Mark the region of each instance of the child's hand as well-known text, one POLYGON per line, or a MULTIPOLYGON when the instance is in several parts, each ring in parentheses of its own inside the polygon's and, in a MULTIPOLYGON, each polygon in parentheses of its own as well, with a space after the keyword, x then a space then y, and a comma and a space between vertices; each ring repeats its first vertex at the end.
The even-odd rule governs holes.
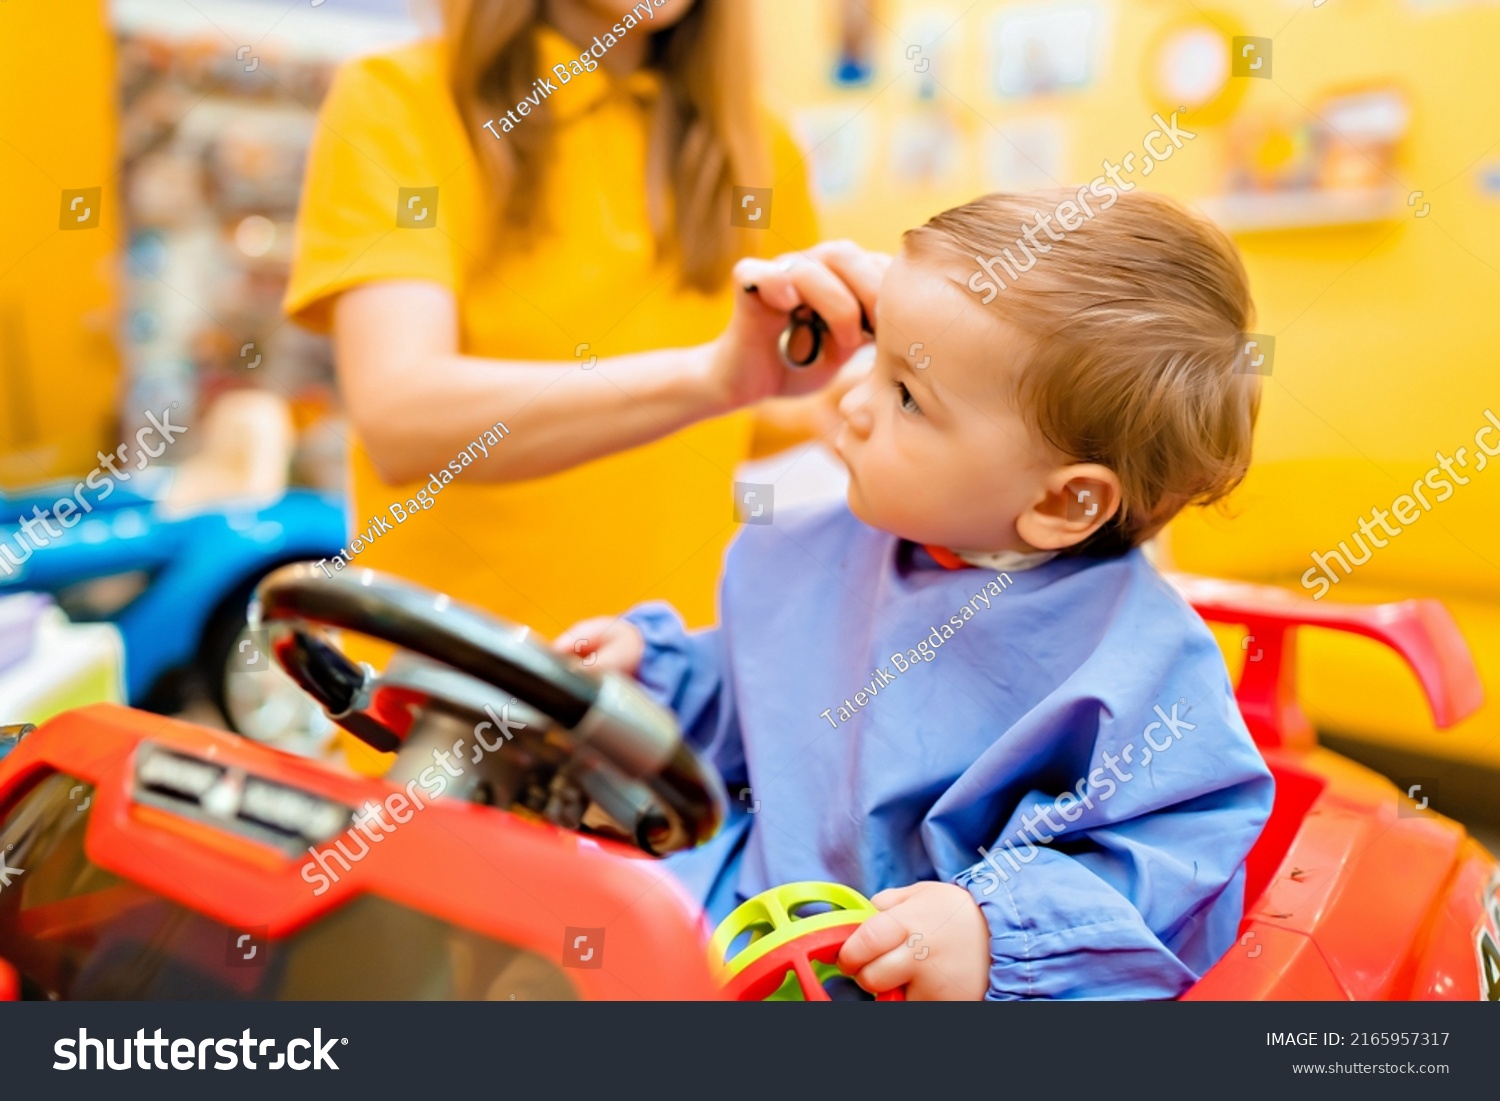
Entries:
POLYGON ((968 892, 955 884, 925 881, 906 887, 881 891, 871 901, 880 912, 866 919, 844 945, 837 960, 839 967, 870 993, 880 993, 905 985, 907 1000, 980 1000, 988 988, 991 961, 989 928, 984 916, 968 892))
POLYGON ((734 267, 735 311, 727 330, 712 344, 712 372, 735 407, 773 396, 807 394, 827 384, 844 361, 868 339, 861 326, 861 310, 874 325, 876 296, 891 259, 888 255, 866 251, 847 241, 824 242, 804 252, 787 254, 774 260, 744 258, 734 267), (793 308, 806 304, 818 313, 830 327, 819 360, 804 370, 789 370, 781 358, 778 341, 793 308), (747 293, 743 287, 755 285, 755 293, 747 293))
POLYGON ((555 650, 579 657, 587 667, 599 671, 616 671, 635 676, 644 655, 644 640, 640 630, 628 621, 618 617, 602 616, 581 621, 563 633, 553 644, 555 650))

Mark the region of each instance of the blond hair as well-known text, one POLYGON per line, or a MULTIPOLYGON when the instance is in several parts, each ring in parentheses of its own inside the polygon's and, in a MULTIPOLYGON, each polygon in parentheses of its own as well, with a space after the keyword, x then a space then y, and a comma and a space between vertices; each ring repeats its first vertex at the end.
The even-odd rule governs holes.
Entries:
POLYGON ((1259 379, 1244 370, 1243 336, 1254 314, 1247 277, 1234 245, 1218 228, 1169 198, 1144 192, 1120 194, 1108 186, 1103 193, 1089 190, 991 194, 941 213, 903 238, 912 253, 959 258, 972 272, 965 285, 989 308, 1033 337, 1036 348, 1018 378, 1016 400, 1043 438, 1074 461, 1099 463, 1114 471, 1122 484, 1122 504, 1117 516, 1072 552, 1118 554, 1152 536, 1185 506, 1212 504, 1229 493, 1247 473, 1260 394, 1259 379), (1043 220, 1061 229, 1061 240, 1043 231, 1043 220))
MULTIPOLYGON (((731 187, 769 185, 769 157, 752 92, 754 86, 744 5, 728 0, 698 0, 674 26, 654 32, 639 26, 634 33, 652 33, 645 65, 659 71, 663 80, 652 118, 648 159, 648 210, 660 253, 676 258, 684 284, 710 293, 722 286, 735 259, 753 251, 745 230, 730 229, 731 187)), ((482 126, 528 95, 538 74, 533 31, 543 22, 540 0, 441 0, 451 92, 493 198, 492 229, 526 240, 537 230, 553 128, 547 101, 531 111, 525 126, 495 137, 482 126)))

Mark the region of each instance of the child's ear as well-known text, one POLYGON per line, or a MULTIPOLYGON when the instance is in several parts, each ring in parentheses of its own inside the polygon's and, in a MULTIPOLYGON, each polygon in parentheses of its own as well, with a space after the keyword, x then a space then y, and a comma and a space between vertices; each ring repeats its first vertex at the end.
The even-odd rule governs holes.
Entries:
POLYGON ((1040 550, 1058 551, 1081 543, 1118 513, 1121 502, 1120 480, 1113 471, 1099 464, 1083 463, 1057 468, 1044 479, 1042 495, 1016 521, 1017 533, 1026 544, 1040 550))

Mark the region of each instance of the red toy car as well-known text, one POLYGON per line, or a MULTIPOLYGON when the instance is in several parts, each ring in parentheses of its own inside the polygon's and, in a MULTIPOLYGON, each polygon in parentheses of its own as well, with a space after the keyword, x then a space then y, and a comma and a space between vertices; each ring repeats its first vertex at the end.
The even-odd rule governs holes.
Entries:
MULTIPOLYGON (((290 566, 263 582, 257 605, 278 661, 343 726, 379 749, 400 751, 389 775, 373 780, 182 722, 104 704, 69 713, 24 736, 0 766, 0 997, 118 999, 719 998, 702 915, 651 854, 703 841, 720 826, 725 800, 718 779, 681 743, 675 723, 624 678, 592 675, 559 658, 520 630, 432 593, 361 570, 324 578, 311 566, 290 566), (352 629, 401 648, 381 675, 348 661, 323 628, 352 629)), ((1238 700, 1278 784, 1274 810, 1250 860, 1242 939, 1187 996, 1208 999, 1500 999, 1500 884, 1494 860, 1455 823, 1415 809, 1390 782, 1317 746, 1293 694, 1295 628, 1303 624, 1358 632, 1392 645, 1414 668, 1441 726, 1456 722, 1479 705, 1479 680, 1453 623, 1436 603, 1322 607, 1270 589, 1187 579, 1178 582, 1206 619, 1245 625, 1260 650, 1245 663, 1238 700)))

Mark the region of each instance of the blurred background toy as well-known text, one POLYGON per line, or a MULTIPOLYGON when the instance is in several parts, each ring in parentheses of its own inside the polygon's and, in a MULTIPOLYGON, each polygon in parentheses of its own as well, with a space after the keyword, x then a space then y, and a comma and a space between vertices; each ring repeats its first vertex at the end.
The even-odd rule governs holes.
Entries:
MULTIPOLYGON (((125 703, 123 643, 119 631, 109 624, 73 624, 47 595, 34 593, 7 593, 0 588, 0 725, 20 722, 39 723, 64 712, 96 702, 125 703)), ((0 757, 12 746, 0 740, 0 757)))
POLYGON ((56 513, 58 501, 72 500, 73 483, 34 487, 27 496, 0 496, 0 547, 30 549, 23 561, 0 571, 0 592, 46 591, 76 623, 113 623, 124 643, 125 696, 135 705, 178 711, 196 697, 210 700, 233 730, 314 752, 330 728, 256 646, 246 627, 246 609, 253 587, 263 576, 287 561, 332 557, 344 541, 344 516, 336 497, 287 484, 293 429, 285 401, 269 391, 241 390, 223 394, 204 416, 197 453, 170 470, 135 472, 129 484, 113 483, 83 494, 91 509, 36 545, 29 545, 21 522, 28 515, 56 513))

